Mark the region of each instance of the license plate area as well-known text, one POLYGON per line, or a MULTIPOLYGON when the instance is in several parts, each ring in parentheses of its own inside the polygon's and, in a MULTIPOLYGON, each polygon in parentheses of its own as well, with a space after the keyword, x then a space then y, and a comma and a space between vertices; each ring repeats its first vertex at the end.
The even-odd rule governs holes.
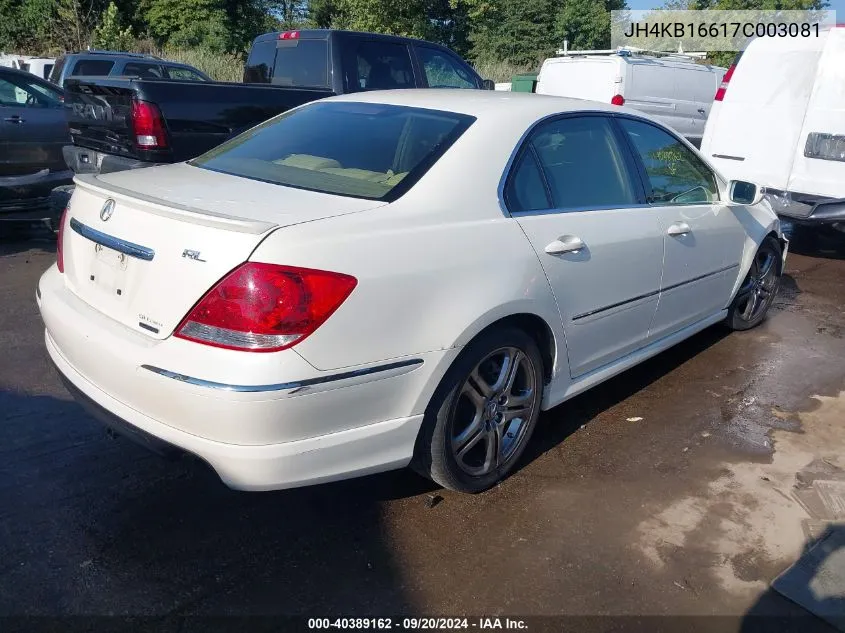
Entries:
POLYGON ((118 300, 126 296, 126 284, 131 258, 125 254, 99 244, 93 244, 94 256, 91 260, 88 282, 99 291, 118 300))

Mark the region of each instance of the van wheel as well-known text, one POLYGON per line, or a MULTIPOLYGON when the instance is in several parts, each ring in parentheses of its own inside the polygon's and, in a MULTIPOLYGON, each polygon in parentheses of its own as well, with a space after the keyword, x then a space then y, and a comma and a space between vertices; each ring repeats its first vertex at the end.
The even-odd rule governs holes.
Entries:
POLYGON ((755 255, 749 271, 730 307, 725 323, 733 330, 746 330, 756 326, 763 321, 777 293, 782 273, 782 250, 778 240, 768 236, 763 242, 755 255))
POLYGON ((490 488, 512 471, 530 439, 538 419, 543 389, 543 360, 536 342, 521 329, 501 328, 484 333, 468 345, 444 377, 427 408, 417 444, 414 467, 420 473, 447 488, 462 492, 477 493, 490 488))

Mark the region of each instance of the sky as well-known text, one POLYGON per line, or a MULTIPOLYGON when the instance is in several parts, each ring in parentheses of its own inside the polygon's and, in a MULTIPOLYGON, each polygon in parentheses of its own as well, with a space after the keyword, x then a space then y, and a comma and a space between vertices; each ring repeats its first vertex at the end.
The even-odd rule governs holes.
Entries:
MULTIPOLYGON (((655 8, 659 8, 665 3, 661 0, 628 0, 628 5, 630 9, 639 10, 643 10, 655 8)), ((845 23, 845 0, 829 0, 830 5, 828 8, 837 12, 837 23, 845 23)))

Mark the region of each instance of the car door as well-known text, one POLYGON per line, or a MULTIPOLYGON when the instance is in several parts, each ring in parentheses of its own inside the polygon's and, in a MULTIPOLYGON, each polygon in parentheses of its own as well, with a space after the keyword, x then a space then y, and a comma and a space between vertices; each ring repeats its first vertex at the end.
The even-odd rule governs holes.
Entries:
POLYGON ((660 60, 649 58, 636 58, 626 62, 629 70, 625 92, 625 105, 650 115, 685 136, 691 131, 690 113, 681 111, 675 95, 676 83, 674 67, 660 60))
POLYGON ((697 146, 700 146, 706 120, 717 88, 716 79, 717 75, 711 67, 694 64, 684 64, 674 68, 675 84, 675 93, 677 101, 678 112, 688 121, 688 128, 677 130, 697 146))
POLYGON ((650 331, 650 340, 657 340, 717 313, 725 307, 737 275, 738 260, 735 255, 742 252, 745 231, 727 201, 721 200, 717 177, 695 152, 667 129, 642 119, 621 117, 616 120, 630 142, 647 188, 647 198, 663 234, 665 257, 659 304, 650 331))
POLYGON ((644 346, 657 305, 663 258, 663 237, 655 212, 645 204, 642 188, 624 142, 606 115, 566 115, 540 123, 529 135, 519 151, 505 187, 505 204, 534 247, 557 301, 565 331, 571 377, 581 376, 644 346))
POLYGON ((18 75, 2 75, 0 79, 0 144, 4 148, 0 153, 0 175, 10 176, 32 174, 46 168, 56 170, 64 168, 61 147, 70 140, 59 91, 18 75))

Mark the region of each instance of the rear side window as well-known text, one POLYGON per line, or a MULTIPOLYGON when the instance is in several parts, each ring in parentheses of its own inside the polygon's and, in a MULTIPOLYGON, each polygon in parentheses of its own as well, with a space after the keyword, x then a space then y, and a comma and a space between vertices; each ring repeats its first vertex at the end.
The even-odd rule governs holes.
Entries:
POLYGON ((426 47, 418 46, 417 50, 420 61, 427 80, 428 86, 432 88, 478 88, 475 77, 464 66, 460 64, 449 55, 441 51, 426 47))
POLYGON ((410 54, 407 45, 391 42, 362 40, 358 42, 352 40, 344 49, 345 57, 343 61, 345 90, 349 92, 407 88, 414 88, 415 84, 410 54))
POLYGON ((276 45, 275 58, 275 64, 272 74, 272 83, 280 85, 306 87, 326 87, 328 83, 328 45, 326 40, 300 39, 278 40, 276 45))
POLYGON ((161 66, 155 64, 133 63, 127 63, 124 67, 123 74, 129 76, 136 76, 142 78, 146 78, 159 79, 163 78, 163 72, 161 66))
POLYGON ((529 142, 536 153, 551 192, 553 208, 565 210, 623 207, 637 205, 637 199, 627 167, 610 123, 606 117, 567 117, 544 123, 532 133, 529 142))
POLYGON ((105 76, 110 73, 114 65, 114 61, 106 60, 88 59, 84 59, 76 62, 72 70, 71 75, 76 76, 105 76))
POLYGON ((535 155, 529 146, 521 155, 516 164, 512 175, 508 183, 506 191, 506 205, 511 212, 530 211, 549 209, 551 205, 535 155))
POLYGON ((382 104, 345 102, 327 103, 317 102, 270 120, 192 161, 193 165, 242 177, 332 194, 390 201, 407 191, 463 133, 475 119, 469 116, 455 113, 382 104))
POLYGON ((688 148, 671 134, 652 124, 630 119, 621 119, 620 124, 629 137, 645 168, 651 190, 649 202, 665 205, 684 204, 705 204, 719 200, 715 177, 712 171, 688 148))
POLYGON ((269 83, 274 63, 276 48, 275 46, 276 42, 272 40, 269 40, 255 43, 250 52, 244 71, 244 76, 243 81, 246 83, 269 83))

